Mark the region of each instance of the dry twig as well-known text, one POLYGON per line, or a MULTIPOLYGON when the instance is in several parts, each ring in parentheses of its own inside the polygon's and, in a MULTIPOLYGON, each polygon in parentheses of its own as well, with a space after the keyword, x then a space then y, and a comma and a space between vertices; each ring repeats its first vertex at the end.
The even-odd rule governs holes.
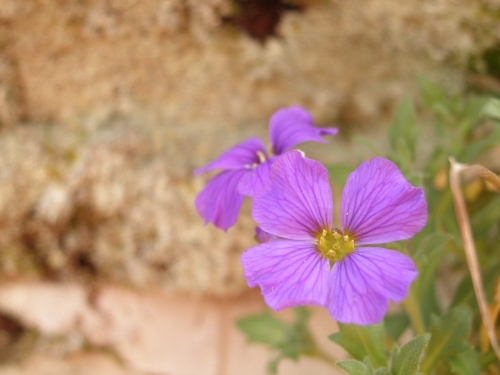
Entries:
POLYGON ((490 182, 500 191, 500 178, 489 170, 479 165, 470 166, 458 163, 452 158, 450 158, 451 167, 450 170, 450 185, 453 197, 458 224, 461 232, 466 257, 472 280, 473 286, 483 323, 485 327, 490 343, 500 361, 500 350, 497 339, 494 324, 489 313, 489 310, 485 295, 477 256, 469 219, 460 185, 460 175, 464 172, 474 170, 477 174, 490 182))

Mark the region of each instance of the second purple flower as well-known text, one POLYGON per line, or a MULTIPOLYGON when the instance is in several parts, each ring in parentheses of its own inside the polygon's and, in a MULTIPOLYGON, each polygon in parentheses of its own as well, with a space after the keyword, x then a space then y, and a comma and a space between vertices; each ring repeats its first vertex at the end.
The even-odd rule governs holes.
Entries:
POLYGON ((237 145, 225 152, 218 158, 207 165, 194 171, 195 175, 218 169, 223 171, 213 177, 199 194, 196 199, 195 205, 200 215, 204 218, 206 223, 210 222, 225 231, 235 223, 245 195, 252 197, 263 188, 268 179, 270 168, 276 155, 280 155, 302 142, 311 141, 325 143, 321 136, 326 135, 337 135, 338 128, 319 128, 314 126, 313 119, 309 112, 299 106, 294 106, 281 109, 274 113, 270 120, 269 134, 272 148, 271 153, 268 153, 262 141, 255 137, 249 139, 237 145))

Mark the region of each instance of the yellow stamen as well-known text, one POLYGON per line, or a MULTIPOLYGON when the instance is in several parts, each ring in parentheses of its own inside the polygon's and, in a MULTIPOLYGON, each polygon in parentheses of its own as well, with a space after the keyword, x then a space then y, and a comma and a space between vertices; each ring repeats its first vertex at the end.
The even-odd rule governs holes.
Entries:
POLYGON ((321 233, 318 235, 317 244, 317 248, 320 253, 325 257, 329 259, 331 265, 337 261, 341 260, 348 254, 354 251, 354 240, 347 234, 345 234, 336 229, 330 230, 323 229, 321 233))

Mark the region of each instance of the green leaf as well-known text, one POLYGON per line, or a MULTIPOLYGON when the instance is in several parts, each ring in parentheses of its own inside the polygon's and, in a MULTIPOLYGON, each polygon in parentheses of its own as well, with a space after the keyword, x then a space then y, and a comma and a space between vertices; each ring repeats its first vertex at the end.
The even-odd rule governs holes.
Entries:
POLYGON ((407 314, 403 313, 396 314, 386 315, 384 319, 385 332, 389 338, 395 341, 399 338, 406 328, 409 326, 410 322, 407 314))
POLYGON ((260 314, 243 318, 237 321, 237 327, 245 333, 249 341, 265 344, 279 351, 279 355, 268 364, 268 370, 273 373, 276 373, 279 362, 283 359, 288 358, 296 360, 301 354, 314 356, 317 352, 317 348, 309 330, 308 331, 307 322, 310 314, 306 308, 302 307, 294 308, 296 318, 294 323, 283 323, 267 310, 260 314))
POLYGON ((451 303, 451 306, 465 305, 466 303, 470 307, 476 310, 478 309, 475 295, 470 275, 466 274, 462 279, 456 289, 455 294, 451 303))
POLYGON ((416 253, 414 257, 420 275, 410 288, 410 292, 419 308, 422 319, 426 330, 429 328, 432 314, 440 314, 440 309, 436 295, 436 278, 438 267, 442 258, 445 253, 445 249, 444 245, 453 237, 448 234, 444 234, 434 233, 427 236, 418 243, 416 253))
POLYGON ((416 244, 417 251, 413 257, 418 261, 430 261, 434 256, 438 256, 439 249, 443 249, 447 242, 453 239, 452 235, 448 233, 431 233, 416 244))
POLYGON ((481 119, 482 112, 485 106, 489 100, 483 96, 469 95, 465 99, 462 112, 460 117, 464 124, 464 131, 468 132, 474 128, 481 119))
POLYGON ((440 361, 447 359, 469 348, 469 344, 466 341, 470 331, 472 319, 471 311, 466 306, 457 306, 441 317, 432 316, 431 321, 431 340, 429 344, 427 354, 421 366, 421 371, 426 373, 433 369, 440 361))
POLYGON ((418 80, 422 101, 425 106, 432 109, 440 105, 445 102, 446 98, 446 93, 443 88, 438 85, 432 81, 424 77, 419 77, 418 80))
POLYGON ((344 186, 348 177, 353 170, 354 168, 350 166, 337 164, 335 165, 327 165, 328 173, 331 181, 336 184, 339 188, 340 189, 344 186))
POLYGON ((479 364, 479 353, 471 348, 471 349, 461 352, 456 355, 450 359, 450 367, 453 374, 458 375, 480 375, 481 371, 481 368, 479 364))
POLYGON ((351 375, 372 375, 373 371, 364 363, 358 360, 354 360, 350 359, 349 360, 345 360, 335 363, 347 373, 351 375))
POLYGON ((375 156, 384 156, 385 154, 376 144, 376 143, 372 141, 374 140, 364 136, 360 135, 356 135, 358 136, 354 136, 353 141, 356 145, 363 146, 370 150, 374 157, 375 156))
POLYGON ((392 375, 390 371, 387 367, 383 367, 378 369, 374 372, 374 375, 392 375))
POLYGON ((487 117, 494 118, 492 119, 500 120, 500 101, 499 99, 491 98, 485 105, 482 110, 482 114, 487 117))
MULTIPOLYGON (((452 301, 451 306, 463 305, 467 305, 471 308, 473 312, 478 311, 477 300, 472 283, 470 274, 466 274, 461 281, 456 290, 456 292, 452 301)), ((498 274, 498 269, 500 269, 500 260, 489 258, 487 266, 482 267, 481 273, 483 278, 485 291, 487 295, 493 295, 493 292, 498 274)))
POLYGON ((341 346, 354 358, 358 360, 364 360, 367 356, 374 365, 375 368, 386 366, 387 362, 384 346, 384 330, 382 322, 376 325, 364 326, 360 326, 352 324, 343 324, 339 323, 339 332, 329 336, 330 339, 341 346))
POLYGON ((472 163, 476 161, 479 156, 483 153, 485 149, 497 145, 500 141, 500 127, 496 126, 488 135, 488 136, 469 143, 462 147, 459 153, 455 153, 456 157, 463 162, 467 162, 472 163))
POLYGON ((406 98, 401 102, 396 111, 393 123, 391 125, 388 129, 389 142, 391 147, 391 153, 390 158, 394 160, 400 167, 404 174, 411 172, 413 163, 416 157, 416 146, 419 132, 416 125, 416 119, 413 105, 410 99, 406 98))
POLYGON ((267 365, 267 369, 269 373, 273 374, 277 374, 278 370, 278 366, 280 362, 284 357, 282 355, 278 355, 277 357, 269 361, 269 362, 267 365))
POLYGON ((416 337, 404 345, 400 349, 396 349, 393 353, 391 371, 393 375, 413 375, 418 372, 420 356, 430 340, 430 334, 426 333, 416 337))
POLYGON ((246 334, 248 341, 270 345, 273 348, 279 348, 286 339, 288 326, 266 310, 262 314, 246 317, 238 320, 237 323, 238 328, 246 334))

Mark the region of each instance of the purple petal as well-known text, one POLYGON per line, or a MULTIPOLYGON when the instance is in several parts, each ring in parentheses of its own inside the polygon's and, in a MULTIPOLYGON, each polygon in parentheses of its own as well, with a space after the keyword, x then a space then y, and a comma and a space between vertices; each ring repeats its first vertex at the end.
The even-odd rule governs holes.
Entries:
POLYGON ((250 287, 260 286, 266 302, 271 308, 278 310, 287 307, 303 305, 323 305, 328 298, 330 273, 330 266, 328 260, 320 255, 311 242, 279 239, 258 245, 249 249, 243 253, 241 259, 244 270, 244 274, 250 287))
POLYGON ((299 151, 290 151, 275 159, 271 169, 269 181, 265 187, 253 200, 252 216, 262 229, 275 235, 285 238, 299 240, 307 240, 314 239, 325 228, 331 228, 333 206, 331 189, 329 184, 327 171, 321 163, 305 158, 299 151))
POLYGON ((313 141, 323 143, 327 142, 320 137, 323 135, 335 135, 339 132, 337 128, 319 128, 314 126, 313 119, 309 112, 302 108, 297 106, 293 106, 288 108, 280 109, 274 113, 270 120, 270 127, 269 132, 274 154, 279 155, 289 150, 298 144, 307 141, 313 141))
POLYGON ((256 227, 255 230, 255 236, 257 240, 259 243, 263 243, 268 242, 272 240, 278 239, 279 237, 269 233, 263 230, 259 227, 256 227))
POLYGON ((225 152, 219 157, 204 167, 196 169, 193 174, 198 175, 216 169, 232 169, 251 168, 252 165, 260 163, 258 153, 259 152, 267 157, 265 147, 261 140, 255 137, 249 139, 238 144, 225 152))
POLYGON ((380 248, 369 248, 359 248, 347 256, 341 261, 335 263, 332 272, 331 291, 329 300, 326 306, 333 318, 343 323, 352 323, 362 325, 375 324, 381 321, 387 310, 389 300, 400 303, 406 296, 411 282, 416 278, 418 273, 412 259, 396 251, 380 248))
POLYGON ((222 172, 211 179, 203 190, 198 195, 195 202, 196 209, 205 220, 205 224, 211 222, 217 227, 221 229, 226 230, 235 224, 240 209, 243 201, 244 196, 238 192, 237 187, 240 181, 249 170, 244 169, 240 170, 233 170, 222 172))
POLYGON ((349 177, 343 191, 341 205, 341 219, 344 232, 352 234, 356 244, 380 244, 410 238, 422 229, 425 225, 427 217, 427 204, 422 189, 415 187, 408 183, 395 164, 385 158, 375 158, 361 164, 349 177))
POLYGON ((265 184, 268 182, 272 164, 273 159, 269 159, 264 162, 251 169, 251 173, 246 174, 239 184, 238 189, 241 194, 248 196, 253 197, 264 188, 265 184))

